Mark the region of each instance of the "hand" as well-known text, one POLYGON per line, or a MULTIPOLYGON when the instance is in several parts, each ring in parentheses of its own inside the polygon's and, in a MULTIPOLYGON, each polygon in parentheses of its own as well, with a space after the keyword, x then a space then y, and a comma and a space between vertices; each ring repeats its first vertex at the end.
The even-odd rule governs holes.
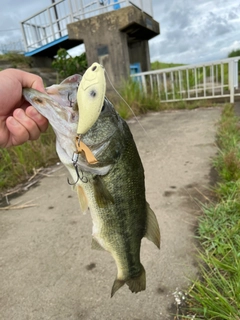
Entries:
POLYGON ((22 95, 22 88, 25 87, 33 88, 42 92, 45 92, 43 82, 41 77, 30 73, 15 69, 7 69, 0 72, 0 147, 6 147, 19 145, 29 140, 35 140, 39 138, 40 134, 46 130, 48 126, 48 120, 44 117, 26 101, 22 95))

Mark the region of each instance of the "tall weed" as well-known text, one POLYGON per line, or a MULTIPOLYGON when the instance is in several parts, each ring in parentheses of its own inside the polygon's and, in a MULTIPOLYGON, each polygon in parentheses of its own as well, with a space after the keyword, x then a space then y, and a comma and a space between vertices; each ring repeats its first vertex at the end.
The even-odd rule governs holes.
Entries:
POLYGON ((200 255, 200 266, 199 279, 194 282, 189 292, 187 316, 182 316, 182 319, 231 320, 240 320, 240 149, 240 144, 239 119, 234 114, 233 107, 228 105, 224 109, 221 120, 218 127, 217 140, 219 148, 219 154, 214 161, 214 165, 217 170, 221 180, 216 186, 215 191, 219 202, 203 207, 203 214, 199 221, 198 234, 198 238, 202 247, 200 255))
POLYGON ((55 163, 58 159, 56 152, 55 143, 55 134, 50 126, 46 133, 42 134, 40 138, 36 141, 30 141, 20 146, 13 147, 6 149, 0 149, 0 191, 1 193, 10 188, 15 186, 20 183, 25 181, 33 174, 33 170, 41 167, 45 167, 55 163))

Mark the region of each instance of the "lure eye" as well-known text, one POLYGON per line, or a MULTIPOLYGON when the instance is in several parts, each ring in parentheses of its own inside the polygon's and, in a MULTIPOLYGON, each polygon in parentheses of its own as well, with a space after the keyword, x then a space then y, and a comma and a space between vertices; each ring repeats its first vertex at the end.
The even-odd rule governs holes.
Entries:
POLYGON ((95 90, 91 90, 90 92, 90 96, 93 97, 94 97, 98 94, 97 93, 95 90))

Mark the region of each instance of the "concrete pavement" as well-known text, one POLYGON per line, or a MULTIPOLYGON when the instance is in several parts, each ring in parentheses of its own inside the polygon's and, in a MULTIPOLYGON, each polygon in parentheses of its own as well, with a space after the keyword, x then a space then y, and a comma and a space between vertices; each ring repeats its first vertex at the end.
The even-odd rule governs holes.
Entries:
POLYGON ((221 108, 213 108, 155 113, 150 113, 139 120, 147 132, 147 136, 135 120, 129 123, 145 167, 147 198, 159 221, 162 242, 160 251, 146 239, 142 240, 141 259, 147 273, 147 290, 133 295, 125 285, 110 299, 110 292, 116 273, 115 263, 109 254, 101 251, 91 250, 91 214, 82 215, 76 195, 67 183, 68 174, 63 167, 49 177, 43 178, 36 187, 11 201, 11 205, 18 202, 25 203, 30 200, 38 206, 24 209, 0 210, 0 319, 7 320, 79 320, 122 320, 138 320, 173 319, 176 312, 176 302, 173 294, 177 289, 184 290, 189 284, 189 278, 195 278, 197 270, 194 256, 196 252, 194 236, 197 220, 200 210, 193 199, 206 191, 211 179, 211 158, 218 152, 215 143, 216 122, 220 119, 221 108))

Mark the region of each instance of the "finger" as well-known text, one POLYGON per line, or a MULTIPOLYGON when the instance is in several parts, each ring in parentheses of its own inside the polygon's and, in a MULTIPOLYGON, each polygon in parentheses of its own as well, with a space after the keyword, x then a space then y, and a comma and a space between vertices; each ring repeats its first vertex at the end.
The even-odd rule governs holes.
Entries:
POLYGON ((37 125, 41 132, 45 132, 47 130, 48 126, 48 120, 37 111, 34 107, 30 106, 26 109, 26 115, 34 121, 35 121, 37 125))
POLYGON ((29 134, 25 127, 14 118, 15 117, 9 116, 6 121, 6 125, 10 133, 10 136, 7 143, 6 147, 20 145, 29 140, 29 134))
POLYGON ((17 79, 22 85, 22 87, 27 87, 32 88, 38 90, 45 93, 43 81, 41 77, 34 74, 30 73, 20 70, 13 69, 14 75, 17 79))
POLYGON ((13 114, 13 116, 20 124, 24 126, 27 131, 29 135, 29 140, 37 140, 40 135, 41 131, 38 126, 36 122, 27 116, 25 112, 21 109, 16 109, 13 114))

